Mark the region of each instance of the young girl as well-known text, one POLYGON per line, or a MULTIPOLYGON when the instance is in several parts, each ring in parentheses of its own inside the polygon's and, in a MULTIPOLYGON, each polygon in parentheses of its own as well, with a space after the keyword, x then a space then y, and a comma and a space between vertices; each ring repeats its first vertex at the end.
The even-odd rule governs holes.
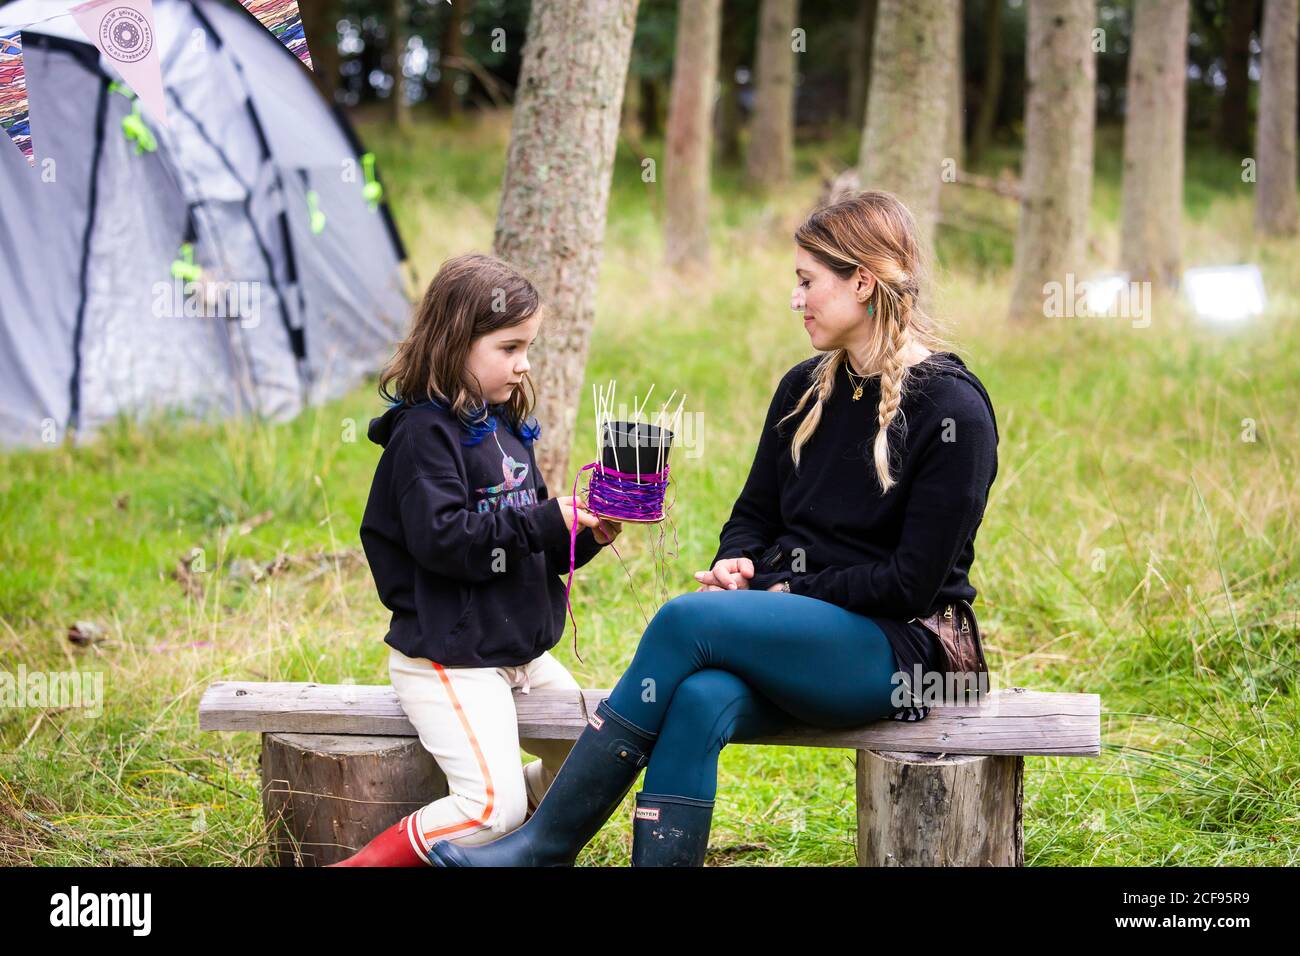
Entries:
POLYGON ((531 447, 541 434, 523 387, 529 386, 527 350, 539 331, 542 315, 537 291, 528 279, 497 258, 472 253, 446 261, 428 288, 407 336, 380 377, 379 392, 392 406, 369 424, 369 439, 384 447, 359 531, 381 602, 393 612, 388 634, 390 679, 406 714, 447 778, 449 794, 406 816, 338 866, 411 866, 426 863, 430 844, 442 840, 469 845, 490 841, 518 827, 545 792, 572 746, 572 742, 519 740, 512 689, 580 687, 549 651, 565 631, 565 585, 575 521, 584 529, 576 536, 576 566, 583 566, 621 531, 619 523, 598 519, 572 497, 550 498, 531 447), (541 759, 522 767, 519 745, 541 759))

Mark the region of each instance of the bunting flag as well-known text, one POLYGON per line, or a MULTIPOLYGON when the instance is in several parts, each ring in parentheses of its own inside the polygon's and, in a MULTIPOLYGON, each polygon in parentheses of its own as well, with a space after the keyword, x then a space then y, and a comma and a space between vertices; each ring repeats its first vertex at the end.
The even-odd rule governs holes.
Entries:
POLYGON ((311 58, 297 0, 240 0, 241 4, 261 22, 263 26, 267 29, 309 69, 313 69, 311 58))
POLYGON ((0 124, 27 160, 28 164, 34 166, 34 158, 30 132, 29 110, 21 48, 22 44, 21 31, 0 34, 0 124))
POLYGON ((112 63, 121 77, 157 122, 166 127, 167 123, 160 64, 151 0, 91 0, 73 7, 68 11, 88 38, 112 63))

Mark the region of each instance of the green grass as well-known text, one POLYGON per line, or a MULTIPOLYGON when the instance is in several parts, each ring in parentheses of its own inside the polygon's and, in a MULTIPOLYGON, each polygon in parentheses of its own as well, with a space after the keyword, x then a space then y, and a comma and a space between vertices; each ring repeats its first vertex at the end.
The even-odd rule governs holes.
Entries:
MULTIPOLYGON (((1175 300, 1158 300, 1153 326, 1138 330, 1123 320, 1061 320, 1029 331, 1003 322, 1016 210, 1004 200, 956 188, 946 193, 935 310, 995 399, 1001 432, 1000 471, 977 542, 973 579, 998 683, 1102 695, 1104 752, 1099 759, 1026 758, 1025 856, 1030 865, 1295 864, 1300 858, 1300 751, 1296 692, 1300 395, 1296 243, 1262 243, 1251 234, 1251 198, 1229 159, 1196 150, 1188 157, 1186 264, 1259 261, 1271 294, 1268 316, 1235 333, 1197 327, 1175 300)), ((284 425, 121 421, 88 446, 8 454, 0 472, 0 669, 102 671, 106 698, 102 716, 32 707, 0 710, 0 863, 265 864, 255 734, 199 734, 195 707, 205 685, 218 679, 386 682, 385 614, 358 550, 357 528, 379 450, 364 439, 366 421, 382 408, 370 385, 284 425), (67 629, 80 620, 103 628, 96 643, 72 644, 67 629), (250 569, 288 555, 287 567, 260 580, 250 569)), ((661 253, 659 188, 640 182, 640 155, 620 144, 588 379, 687 391, 689 409, 703 413, 702 457, 675 459, 675 527, 667 534, 669 594, 691 589, 744 478, 771 390, 782 371, 810 353, 788 304, 794 228, 817 194, 820 164, 852 160, 856 141, 842 134, 799 151, 797 184, 768 202, 744 195, 734 170, 718 170, 712 275, 676 281, 653 267, 661 253), (652 353, 632 349, 654 336, 652 353)), ((723 753, 711 863, 850 865, 855 834, 852 752, 736 746, 723 753)), ((447 255, 490 247, 509 119, 500 116, 400 134, 380 126, 362 130, 378 153, 399 221, 423 281, 447 255)), ((628 569, 607 553, 574 579, 583 663, 574 658, 568 631, 555 652, 587 686, 610 686, 646 623, 627 582, 630 572, 646 614, 656 606, 657 532, 630 527, 618 543, 628 569)), ((1118 247, 1118 137, 1099 135, 1092 267, 1111 267, 1118 247)), ((582 856, 585 864, 627 864, 628 813, 618 812, 582 856)), ((588 460, 591 407, 582 404, 573 464, 588 460)), ((1013 153, 993 152, 983 171, 1017 163, 1013 153)))

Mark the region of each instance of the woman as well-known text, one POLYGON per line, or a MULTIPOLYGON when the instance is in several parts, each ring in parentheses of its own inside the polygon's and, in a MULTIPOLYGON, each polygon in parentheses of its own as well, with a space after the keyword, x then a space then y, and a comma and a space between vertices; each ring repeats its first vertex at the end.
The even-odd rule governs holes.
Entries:
POLYGON ((634 816, 633 865, 702 865, 713 810, 718 753, 727 742, 772 734, 795 720, 828 728, 857 726, 878 718, 924 719, 927 704, 913 693, 915 673, 945 670, 941 648, 919 621, 941 606, 975 597, 968 579, 975 535, 996 469, 997 430, 984 387, 940 341, 917 304, 919 259, 914 218, 896 198, 884 192, 864 192, 814 211, 795 233, 797 286, 791 299, 819 356, 800 363, 785 375, 773 397, 749 476, 724 528, 712 570, 695 574, 703 592, 684 594, 664 604, 649 625, 627 670, 589 721, 536 812, 519 830, 477 848, 434 843, 430 859, 443 866, 569 865, 621 801, 643 765, 649 764, 634 816))

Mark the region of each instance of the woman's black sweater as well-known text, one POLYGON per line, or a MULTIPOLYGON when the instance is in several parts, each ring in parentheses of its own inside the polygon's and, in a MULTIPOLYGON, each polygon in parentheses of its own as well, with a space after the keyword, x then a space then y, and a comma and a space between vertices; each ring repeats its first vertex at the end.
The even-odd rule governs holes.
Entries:
MULTIPOLYGON (((967 576, 974 557, 974 539, 997 468, 997 430, 992 404, 982 384, 955 354, 939 352, 908 368, 901 405, 889 429, 891 472, 897 484, 883 495, 872 455, 881 385, 878 375, 866 381, 861 398, 855 402, 849 373, 842 364, 816 430, 803 447, 797 475, 790 453, 791 436, 815 401, 777 428, 777 422, 792 409, 809 384, 818 355, 795 366, 783 378, 771 402, 750 473, 722 531, 715 559, 749 556, 757 572, 747 585, 758 590, 788 578, 791 592, 821 599, 873 619, 890 639, 900 669, 910 676, 918 662, 924 672, 947 670, 936 638, 916 620, 957 598, 972 602, 976 593, 967 576)), ((926 707, 896 711, 895 719, 921 719, 926 707)))

